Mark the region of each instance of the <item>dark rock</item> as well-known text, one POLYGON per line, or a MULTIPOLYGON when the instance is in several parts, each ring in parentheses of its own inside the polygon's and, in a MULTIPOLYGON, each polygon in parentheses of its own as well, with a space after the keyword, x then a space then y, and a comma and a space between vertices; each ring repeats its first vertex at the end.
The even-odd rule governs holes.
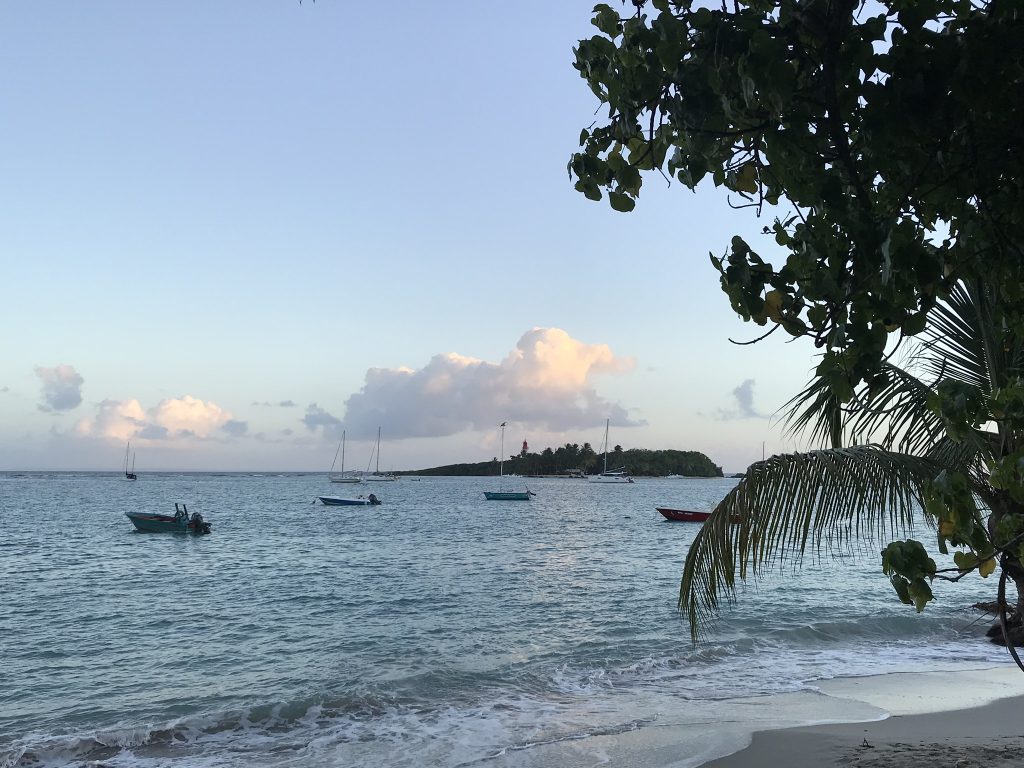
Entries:
MULTIPOLYGON (((1024 647, 1024 627, 1019 624, 1009 624, 1008 629, 1010 642, 1016 647, 1024 647)), ((1005 646, 1006 644, 1000 624, 995 624, 986 632, 986 636, 990 638, 993 643, 998 645, 1005 646)))

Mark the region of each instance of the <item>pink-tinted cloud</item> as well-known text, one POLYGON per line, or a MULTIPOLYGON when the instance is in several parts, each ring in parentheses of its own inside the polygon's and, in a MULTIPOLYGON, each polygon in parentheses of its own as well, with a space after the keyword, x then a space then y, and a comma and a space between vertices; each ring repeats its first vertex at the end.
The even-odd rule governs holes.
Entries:
POLYGON ((121 401, 106 400, 98 404, 95 417, 81 420, 75 425, 74 431, 79 435, 104 438, 158 440, 177 438, 193 438, 206 439, 223 435, 242 436, 247 428, 246 423, 234 420, 231 414, 214 403, 186 395, 180 398, 166 399, 147 410, 135 399, 121 401))
POLYGON ((623 373, 633 369, 632 359, 616 357, 607 345, 583 343, 558 328, 535 328, 523 335, 510 353, 498 364, 451 353, 436 354, 423 368, 369 369, 363 387, 346 401, 344 419, 339 419, 314 405, 309 408, 305 420, 309 429, 322 428, 326 434, 339 433, 342 421, 351 437, 372 437, 380 425, 390 437, 446 436, 470 429, 489 429, 506 419, 555 432, 598 426, 608 418, 620 426, 635 426, 641 423, 631 419, 625 408, 598 395, 593 380, 596 375, 623 373))

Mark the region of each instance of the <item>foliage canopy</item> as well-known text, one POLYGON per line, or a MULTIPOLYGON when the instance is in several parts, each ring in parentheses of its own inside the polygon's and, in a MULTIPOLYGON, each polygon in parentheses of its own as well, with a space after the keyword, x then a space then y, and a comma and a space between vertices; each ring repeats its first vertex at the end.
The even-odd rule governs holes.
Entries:
POLYGON ((696 623, 744 578, 782 554, 801 553, 809 543, 902 530, 920 504, 936 525, 939 550, 957 549, 955 575, 940 573, 917 541, 892 542, 883 553, 883 566, 901 600, 922 608, 931 598, 931 581, 1002 568, 1000 593, 1009 577, 1024 595, 1024 357, 1024 32, 1024 3, 1008 0, 722 0, 721 7, 687 0, 633 0, 621 14, 608 4, 596 5, 592 22, 600 33, 578 44, 575 67, 608 110, 606 118, 584 129, 568 170, 579 191, 620 211, 633 210, 647 171, 694 189, 705 179, 729 191, 731 204, 774 217, 764 231, 769 259, 738 235, 713 263, 734 310, 746 320, 813 341, 822 356, 813 381, 792 403, 793 428, 806 428, 828 448, 756 463, 704 526, 687 558, 679 603, 696 623), (915 351, 908 369, 892 364, 894 351, 910 337, 915 351))
POLYGON ((608 119, 581 132, 581 149, 568 164, 578 190, 595 200, 606 190, 613 209, 631 211, 643 183, 642 171, 654 170, 693 189, 705 178, 733 192, 735 203, 778 213, 767 232, 784 258, 771 264, 741 237, 734 237, 725 256, 713 259, 734 308, 743 318, 812 339, 825 352, 819 371, 845 400, 858 383, 876 376, 891 333, 910 337, 924 329, 927 312, 960 280, 985 275, 1005 286, 1006 313, 1019 324, 1024 290, 1021 269, 1024 204, 1024 15, 1020 2, 953 0, 885 0, 862 5, 852 0, 734 0, 718 9, 687 0, 634 0, 635 14, 622 16, 608 4, 596 5, 592 22, 601 33, 577 45, 575 66, 608 110, 608 119))

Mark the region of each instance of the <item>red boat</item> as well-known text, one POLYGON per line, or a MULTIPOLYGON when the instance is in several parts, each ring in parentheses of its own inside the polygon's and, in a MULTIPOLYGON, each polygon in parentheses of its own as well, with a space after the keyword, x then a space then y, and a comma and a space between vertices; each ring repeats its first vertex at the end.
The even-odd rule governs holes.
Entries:
POLYGON ((666 508, 656 508, 667 520, 679 522, 704 522, 710 517, 711 513, 695 511, 666 508))

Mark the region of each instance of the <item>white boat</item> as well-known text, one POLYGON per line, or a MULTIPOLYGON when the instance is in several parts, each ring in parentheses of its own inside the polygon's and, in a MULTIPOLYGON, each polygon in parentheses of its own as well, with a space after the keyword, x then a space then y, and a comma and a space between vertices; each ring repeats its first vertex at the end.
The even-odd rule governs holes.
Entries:
MULTIPOLYGON (((361 479, 367 482, 389 482, 398 480, 398 476, 393 473, 381 473, 379 467, 379 461, 381 434, 381 428, 378 426, 378 439, 374 453, 376 454, 376 467, 374 473, 364 473, 361 479)), ((371 454, 371 461, 372 459, 374 454, 371 454)))
POLYGON ((344 470, 345 458, 345 432, 343 429, 343 435, 330 470, 328 474, 328 479, 333 483, 357 483, 361 482, 361 478, 357 476, 346 475, 344 470), (339 451, 341 455, 341 467, 340 474, 336 475, 333 474, 334 467, 337 460, 339 451))
POLYGON ((588 476, 587 481, 597 483, 610 483, 620 484, 633 483, 633 480, 623 467, 609 471, 608 468, 608 442, 609 420, 606 420, 606 431, 604 439, 604 469, 600 474, 588 476))
POLYGON ((322 496, 316 498, 325 506, 361 506, 378 505, 382 502, 372 493, 366 499, 362 496, 354 498, 348 498, 332 496, 322 496))
POLYGON ((670 474, 665 477, 668 479, 683 479, 687 476, 679 474, 678 474, 670 474))

